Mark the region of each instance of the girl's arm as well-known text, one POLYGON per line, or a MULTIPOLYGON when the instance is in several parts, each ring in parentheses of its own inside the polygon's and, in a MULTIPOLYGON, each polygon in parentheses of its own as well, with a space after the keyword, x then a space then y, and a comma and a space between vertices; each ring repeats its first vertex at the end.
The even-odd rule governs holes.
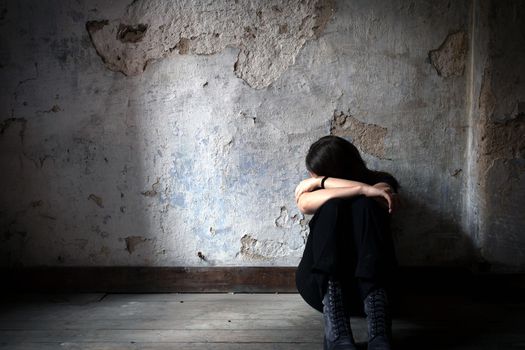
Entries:
MULTIPOLYGON (((334 178, 328 177, 324 183, 324 187, 327 188, 349 187, 360 186, 370 186, 361 182, 344 179, 338 178, 334 178)), ((395 192, 391 185, 386 182, 379 182, 375 184, 374 183, 373 187, 381 188, 390 190, 395 192)), ((319 188, 320 186, 320 182, 322 179, 322 177, 317 177, 319 180, 319 188)))
MULTIPOLYGON (((300 195, 304 192, 309 192, 317 190, 321 187, 321 182, 324 176, 310 176, 312 177, 303 180, 296 186, 295 191, 295 198, 297 202, 300 195)), ((328 177, 324 183, 324 188, 353 187, 367 185, 358 181, 354 181, 338 178, 334 178, 328 177)))
MULTIPOLYGON (((306 192, 310 192, 320 188, 322 179, 325 176, 310 176, 312 177, 303 180, 299 183, 295 189, 295 196, 296 202, 301 193, 306 192)), ((328 177, 324 183, 324 188, 354 187, 357 186, 370 186, 364 183, 340 178, 328 177)), ((393 190, 390 184, 386 182, 380 182, 373 185, 375 187, 386 189, 392 191, 393 190)))
POLYGON ((392 212, 392 194, 386 187, 375 187, 362 183, 343 179, 329 178, 324 183, 326 189, 320 189, 313 191, 309 191, 301 192, 297 198, 297 204, 300 211, 305 214, 313 214, 325 202, 329 199, 337 197, 343 198, 356 196, 360 195, 364 195, 368 197, 380 197, 385 198, 388 204, 389 212, 392 212), (334 187, 326 188, 328 182, 332 179, 331 186, 338 184, 342 184, 345 182, 352 182, 354 186, 348 187, 334 187))
MULTIPOLYGON (((325 180, 324 185, 325 189, 328 188, 351 187, 354 187, 366 185, 365 183, 339 178, 335 178, 329 177, 325 180)), ((323 177, 318 177, 319 179, 319 187, 321 181, 323 177)))
POLYGON ((354 186, 352 187, 346 187, 330 188, 320 189, 315 191, 309 192, 302 192, 299 196, 297 200, 297 205, 300 211, 305 214, 313 214, 323 203, 332 198, 339 197, 349 197, 356 196, 362 194, 362 186, 354 186))

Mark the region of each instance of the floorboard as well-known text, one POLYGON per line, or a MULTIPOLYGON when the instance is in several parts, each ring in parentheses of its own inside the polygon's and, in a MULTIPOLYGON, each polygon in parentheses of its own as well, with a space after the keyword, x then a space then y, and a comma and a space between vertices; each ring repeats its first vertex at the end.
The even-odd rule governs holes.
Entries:
MULTIPOLYGON (((242 349, 251 350, 268 349, 277 350, 284 349, 299 350, 322 349, 323 330, 322 314, 307 305, 298 293, 172 293, 126 294, 80 293, 76 294, 21 294, 4 298, 0 306, 0 349, 34 350, 67 349, 111 350, 116 349, 188 349, 242 349)), ((400 308, 401 314, 393 319, 394 343, 397 349, 525 349, 525 302, 507 301, 474 301, 464 297, 427 295, 405 298, 400 308)), ((364 317, 353 317, 352 328, 360 349, 366 349, 367 326, 364 317)))

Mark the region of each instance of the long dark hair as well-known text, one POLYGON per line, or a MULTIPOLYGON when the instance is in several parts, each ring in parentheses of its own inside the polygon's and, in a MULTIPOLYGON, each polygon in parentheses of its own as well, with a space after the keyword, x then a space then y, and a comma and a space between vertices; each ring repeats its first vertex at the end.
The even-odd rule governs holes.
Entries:
POLYGON ((400 186, 397 180, 390 174, 386 172, 373 170, 368 169, 358 150, 352 143, 341 137, 333 135, 327 135, 322 137, 311 145, 306 156, 305 162, 307 170, 318 175, 340 178, 366 183, 370 185, 376 183, 380 179, 388 176, 392 177, 394 184, 393 183, 395 192, 400 186))

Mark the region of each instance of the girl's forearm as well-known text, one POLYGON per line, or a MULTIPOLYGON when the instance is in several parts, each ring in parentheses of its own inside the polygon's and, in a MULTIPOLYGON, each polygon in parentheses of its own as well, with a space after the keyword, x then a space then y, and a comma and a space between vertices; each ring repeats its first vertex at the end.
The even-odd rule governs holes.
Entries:
MULTIPOLYGON (((306 214, 312 214, 325 202, 329 199, 337 197, 345 198, 347 197, 351 197, 363 194, 363 186, 359 185, 356 185, 351 187, 336 187, 321 189, 315 191, 309 192, 305 192, 301 194, 298 200, 298 206, 301 211, 306 214)), ((327 183, 330 179, 330 178, 325 181, 325 188, 327 183)))
MULTIPOLYGON (((339 178, 335 178, 329 177, 325 180, 324 184, 324 188, 332 188, 349 187, 360 186, 362 187, 371 186, 367 184, 362 182, 361 182, 350 180, 339 178)), ((391 187, 391 185, 385 182, 380 182, 374 185, 375 186, 378 184, 385 186, 391 187)), ((319 186, 322 179, 322 177, 320 181, 319 179, 319 186)))
POLYGON ((364 183, 340 178, 329 177, 325 180, 324 184, 324 188, 326 189, 331 188, 350 187, 361 186, 365 185, 364 183))

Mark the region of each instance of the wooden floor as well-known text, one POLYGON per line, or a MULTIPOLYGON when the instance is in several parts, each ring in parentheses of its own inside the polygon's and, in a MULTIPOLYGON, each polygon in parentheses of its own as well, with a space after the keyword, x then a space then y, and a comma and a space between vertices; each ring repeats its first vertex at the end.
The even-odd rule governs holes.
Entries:
MULTIPOLYGON (((247 350, 264 349, 284 349, 299 350, 322 349, 322 314, 308 306, 298 294, 169 293, 169 294, 29 294, 5 297, 0 307, 0 349, 179 349, 183 350, 198 349, 243 349, 247 350)), ((502 300, 495 302, 476 302, 460 297, 421 296, 408 298, 402 308, 402 316, 395 317, 393 323, 395 349, 525 349, 525 303, 502 300)), ((362 318, 352 318, 352 324, 354 333, 360 349, 366 349, 366 321, 362 318)))

